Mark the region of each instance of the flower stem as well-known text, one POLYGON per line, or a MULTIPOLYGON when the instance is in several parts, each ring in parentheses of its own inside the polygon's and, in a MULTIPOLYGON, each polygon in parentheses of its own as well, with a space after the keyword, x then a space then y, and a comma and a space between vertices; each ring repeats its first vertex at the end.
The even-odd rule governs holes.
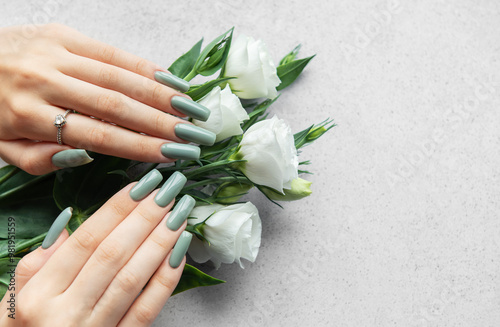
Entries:
POLYGON ((195 176, 214 170, 215 170, 228 165, 242 160, 234 161, 236 160, 224 160, 222 161, 218 161, 204 166, 194 170, 186 173, 185 175, 187 179, 191 179, 195 176))
POLYGON ((193 79, 194 77, 198 75, 193 69, 184 79, 184 80, 189 81, 193 79))
POLYGON ((188 185, 183 188, 182 191, 183 192, 193 189, 197 187, 220 183, 229 182, 233 182, 237 181, 244 184, 254 184, 245 177, 220 177, 218 178, 211 178, 196 182, 188 185))

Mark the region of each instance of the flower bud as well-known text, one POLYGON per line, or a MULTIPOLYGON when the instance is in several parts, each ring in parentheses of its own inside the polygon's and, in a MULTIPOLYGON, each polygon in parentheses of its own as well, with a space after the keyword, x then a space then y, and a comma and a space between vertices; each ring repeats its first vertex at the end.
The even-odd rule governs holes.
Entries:
POLYGON ((220 186, 217 195, 217 203, 228 204, 233 203, 239 200, 241 196, 247 193, 253 186, 252 184, 247 184, 236 182, 232 182, 228 183, 225 183, 220 186))
POLYGON ((266 187, 262 187, 261 190, 264 194, 272 200, 277 201, 293 201, 301 199, 308 196, 312 194, 310 187, 312 182, 305 180, 301 178, 296 178, 291 183, 291 189, 284 189, 284 194, 277 192, 272 189, 266 187))

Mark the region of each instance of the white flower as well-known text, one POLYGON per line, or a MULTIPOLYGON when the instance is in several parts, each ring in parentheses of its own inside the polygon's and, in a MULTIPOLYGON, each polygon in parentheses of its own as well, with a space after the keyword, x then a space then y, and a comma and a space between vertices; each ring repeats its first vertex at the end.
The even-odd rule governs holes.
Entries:
POLYGON ((199 101, 199 103, 209 109, 211 112, 209 119, 205 122, 197 120, 193 120, 194 124, 210 131, 216 134, 216 142, 217 142, 231 136, 242 134, 241 123, 249 118, 248 114, 242 106, 240 100, 231 91, 230 87, 228 86, 223 90, 218 86, 207 95, 199 101))
POLYGON ((227 81, 236 95, 243 99, 251 99, 265 97, 271 99, 275 98, 277 94, 276 88, 281 82, 277 75, 276 67, 266 46, 261 40, 255 40, 252 38, 241 35, 232 43, 224 70, 224 76, 229 77, 237 77, 227 81))
POLYGON ((221 263, 225 263, 229 264, 237 261, 243 269, 241 258, 254 262, 258 253, 261 241, 261 235, 262 227, 260 218, 256 207, 250 202, 242 204, 238 204, 227 206, 216 204, 196 207, 190 212, 190 217, 196 217, 196 219, 188 219, 188 224, 193 225, 205 221, 201 231, 209 243, 200 240, 194 236, 188 251, 192 259, 200 264, 210 260, 215 264, 216 268, 220 267, 221 263))
POLYGON ((284 120, 278 119, 276 116, 271 119, 261 121, 251 126, 244 134, 237 153, 230 158, 237 160, 246 160, 246 162, 236 163, 239 169, 253 182, 257 184, 267 186, 283 193, 283 189, 291 189, 291 185, 292 181, 298 178, 298 162, 297 151, 294 144, 294 139, 290 128, 284 120))

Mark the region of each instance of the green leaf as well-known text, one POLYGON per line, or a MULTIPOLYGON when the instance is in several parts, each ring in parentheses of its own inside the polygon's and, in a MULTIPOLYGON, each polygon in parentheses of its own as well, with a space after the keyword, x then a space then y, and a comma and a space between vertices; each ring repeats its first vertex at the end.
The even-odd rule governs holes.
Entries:
POLYGON ((278 66, 277 71, 278 76, 281 80, 281 84, 276 88, 279 91, 287 87, 292 84, 301 73, 311 59, 315 57, 315 55, 307 58, 293 61, 283 65, 278 66))
POLYGON ((37 198, 28 198, 23 202, 18 202, 11 205, 4 203, 0 205, 0 238, 5 240, 8 236, 8 227, 9 217, 13 217, 15 220, 15 226, 9 226, 11 227, 15 227, 15 237, 18 239, 30 239, 48 231, 53 222, 60 212, 52 199, 51 190, 47 190, 46 196, 37 198))
POLYGON ((233 77, 228 77, 224 78, 220 78, 213 80, 207 82, 201 85, 198 85, 192 86, 188 92, 186 92, 186 95, 190 96, 194 101, 197 101, 201 99, 206 95, 214 88, 226 82, 231 79, 233 79, 233 77))
POLYGON ((175 61, 168 69, 171 73, 181 78, 184 78, 190 73, 194 66, 200 53, 203 40, 202 39, 194 45, 188 52, 184 54, 175 61))
POLYGON ((90 215, 112 196, 122 188, 123 176, 114 174, 108 174, 108 172, 116 170, 126 170, 131 161, 129 160, 93 153, 94 161, 89 164, 75 168, 59 170, 56 174, 56 179, 54 185, 53 196, 56 203, 61 210, 67 207, 72 207, 75 211, 84 213, 90 215))
POLYGON ((0 185, 0 204, 12 204, 16 202, 23 202, 26 198, 35 197, 46 196, 47 194, 46 190, 52 187, 54 178, 54 173, 50 173, 42 176, 34 176, 20 170, 16 171, 16 169, 12 170, 12 166, 2 167, 2 171, 7 173, 3 175, 2 179, 6 178, 0 185))
POLYGON ((179 293, 193 288, 205 286, 210 286, 225 283, 225 281, 212 277, 196 268, 188 264, 186 264, 183 271, 181 278, 176 288, 173 293, 174 295, 179 293))
MULTIPOLYGON (((42 234, 37 236, 31 239, 19 239, 17 238, 14 240, 15 244, 15 255, 21 254, 21 256, 27 253, 31 247, 43 241, 47 233, 42 234)), ((8 245, 9 240, 4 240, 0 242, 0 258, 8 257, 9 253, 9 248, 13 248, 8 245)))

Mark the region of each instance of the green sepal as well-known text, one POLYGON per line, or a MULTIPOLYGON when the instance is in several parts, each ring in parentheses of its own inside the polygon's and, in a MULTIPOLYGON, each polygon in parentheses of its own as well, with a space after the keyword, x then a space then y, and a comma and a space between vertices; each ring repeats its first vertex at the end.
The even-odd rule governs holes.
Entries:
POLYGON ((196 74, 200 74, 204 76, 209 76, 213 74, 221 68, 225 63, 227 59, 229 53, 234 27, 232 28, 215 39, 209 44, 206 46, 199 56, 191 72, 188 74, 187 79, 188 80, 192 79, 196 74))
POLYGON ((174 295, 193 288, 205 286, 211 286, 220 284, 226 282, 211 276, 188 264, 186 264, 183 271, 181 278, 176 288, 171 295, 174 295))
POLYGON ((332 128, 336 126, 333 122, 333 120, 327 119, 317 125, 313 125, 295 134, 294 135, 295 146, 297 150, 304 146, 313 142, 319 138, 327 132, 332 128))
POLYGON ((172 74, 176 76, 181 78, 185 78, 192 70, 200 54, 202 42, 203 42, 203 38, 193 46, 188 52, 184 54, 175 61, 168 69, 172 74))
POLYGON ((190 88, 186 93, 186 95, 190 96, 194 101, 197 101, 201 99, 205 96, 212 91, 212 89, 226 82, 231 79, 233 79, 233 77, 226 77, 224 78, 219 78, 212 80, 200 85, 195 85, 190 88))
POLYGON ((307 58, 293 61, 277 67, 277 74, 281 81, 281 84, 275 89, 279 91, 287 87, 292 84, 301 73, 306 66, 315 55, 307 58))
POLYGON ((300 50, 301 46, 301 44, 299 44, 289 53, 285 56, 283 57, 279 63, 279 66, 287 64, 293 61, 294 61, 300 50))

